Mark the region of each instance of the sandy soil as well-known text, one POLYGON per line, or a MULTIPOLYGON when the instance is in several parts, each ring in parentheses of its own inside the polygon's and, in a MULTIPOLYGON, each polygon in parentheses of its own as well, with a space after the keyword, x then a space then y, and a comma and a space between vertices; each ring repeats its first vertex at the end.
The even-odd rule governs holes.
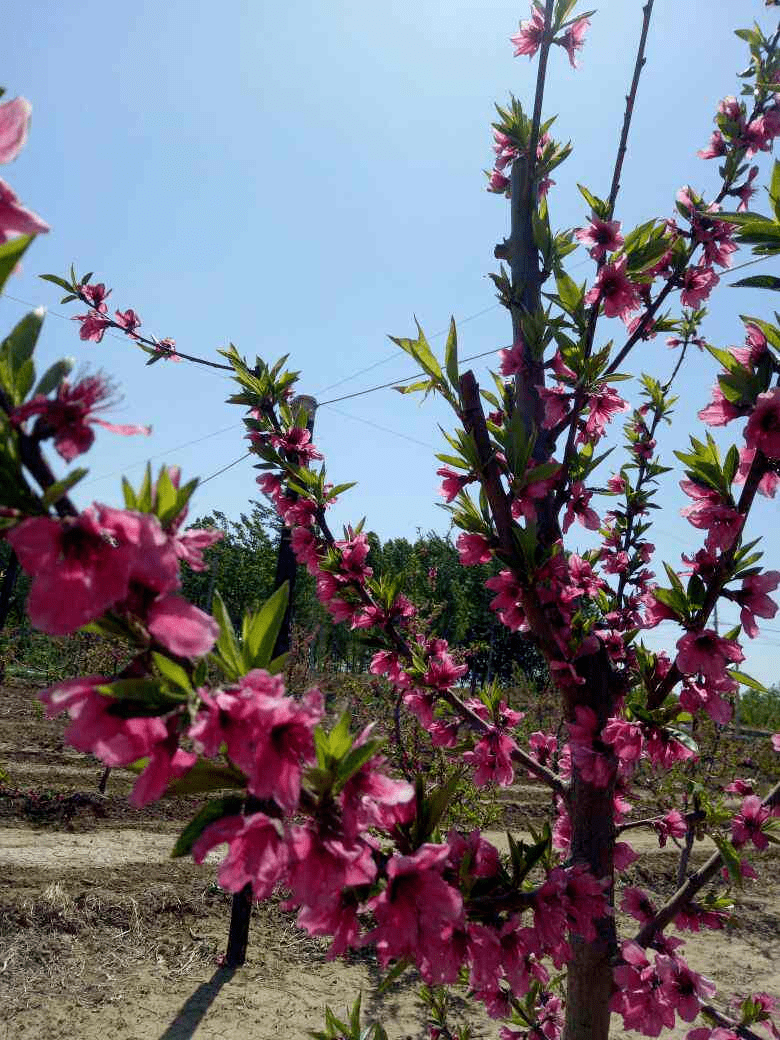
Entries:
MULTIPOLYGON (((10 776, 5 786, 39 793, 35 802, 0 797, 0 1040, 105 1040, 190 1040, 305 1038, 310 1030, 322 1028, 325 1003, 341 1014, 361 991, 366 1021, 382 1021, 391 1040, 423 1040, 415 979, 411 976, 382 998, 376 995, 378 971, 367 953, 345 962, 327 962, 325 942, 310 939, 294 927, 294 916, 269 903, 254 910, 247 964, 234 973, 220 966, 227 930, 229 899, 215 884, 217 851, 201 869, 190 861, 169 859, 179 821, 193 811, 193 800, 166 801, 141 814, 127 807, 126 796, 134 778, 120 770, 113 772, 105 798, 96 794, 100 765, 61 746, 61 728, 31 712, 28 692, 5 690, 0 705, 3 740, 0 764, 10 776)), ((692 966, 715 980, 725 993, 765 990, 780 998, 780 886, 777 857, 764 857, 760 883, 745 888, 729 931, 687 936, 687 957, 692 966)), ((675 849, 659 850, 652 835, 634 831, 630 840, 645 855, 634 868, 634 881, 661 895, 669 889, 676 865, 675 849)), ((541 793, 533 785, 520 785, 510 796, 530 814, 541 793)), ((496 1040, 500 1028, 483 1017, 470 1017, 477 1038, 496 1040)), ((708 842, 696 847, 695 862, 710 854, 708 842)), ((690 1027, 685 1025, 668 1035, 682 1039, 690 1027)), ((502 847, 507 838, 498 831, 489 836, 502 847)))

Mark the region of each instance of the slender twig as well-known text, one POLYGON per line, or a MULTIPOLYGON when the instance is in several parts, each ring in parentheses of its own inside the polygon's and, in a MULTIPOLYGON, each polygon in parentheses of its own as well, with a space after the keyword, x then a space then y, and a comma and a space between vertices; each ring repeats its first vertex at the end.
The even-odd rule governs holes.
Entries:
MULTIPOLYGON (((639 944, 645 946, 652 942, 656 934, 661 932, 672 920, 693 898, 700 889, 717 874, 722 865, 722 855, 720 851, 716 851, 699 870, 692 874, 650 921, 644 924, 634 940, 639 944)), ((772 806, 780 802, 780 782, 778 782, 763 800, 761 805, 772 806)))
POLYGON ((641 72, 646 62, 645 50, 649 26, 654 0, 648 0, 643 9, 643 23, 631 86, 627 96, 623 123, 608 202, 608 220, 612 218, 619 189, 623 163, 626 154, 628 137, 641 72))

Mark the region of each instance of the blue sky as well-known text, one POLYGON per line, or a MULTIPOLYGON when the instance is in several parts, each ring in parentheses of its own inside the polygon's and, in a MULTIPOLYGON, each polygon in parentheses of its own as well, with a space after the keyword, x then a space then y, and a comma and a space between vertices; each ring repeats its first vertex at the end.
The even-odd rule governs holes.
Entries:
MULTIPOLYGON (((40 367, 66 353, 110 373, 125 394, 114 420, 153 424, 150 439, 99 436, 80 500, 117 501, 121 472, 138 480, 147 457, 181 464, 185 474, 207 476, 242 455, 240 414, 224 401, 232 387, 221 375, 195 365, 161 363, 148 370, 127 341, 106 337, 100 345, 81 344, 54 287, 37 280, 37 273, 92 270, 113 289, 112 303, 139 311, 145 332, 174 337, 182 350, 209 357, 231 339, 243 353, 273 359, 285 353, 303 374, 300 388, 324 401, 414 373, 386 336, 411 334, 415 313, 430 336, 446 328, 450 314, 462 321, 461 353, 474 354, 507 345, 510 323, 492 293, 493 245, 507 232, 508 204, 484 191, 483 169, 490 167, 492 102, 531 97, 535 64, 513 57, 508 37, 527 14, 525 3, 428 0, 381 5, 334 0, 330 3, 175 0, 110 5, 84 0, 76 8, 52 0, 8 0, 1 79, 11 95, 24 94, 34 105, 29 147, 4 174, 24 201, 51 223, 7 291, 18 299, 50 307, 39 354, 40 367)), ((756 18, 766 26, 772 17, 761 0, 657 0, 617 214, 625 226, 672 211, 675 190, 684 183, 711 191, 717 170, 694 155, 708 140, 716 101, 735 90, 746 52, 732 30, 756 18)), ((320 409, 316 434, 334 480, 360 482, 338 507, 338 523, 361 518, 383 537, 448 528, 447 515, 438 507, 435 451, 444 448, 436 424, 452 425, 443 408, 385 390, 320 409)), ((606 195, 641 18, 641 0, 607 0, 599 5, 577 72, 560 52, 554 53, 544 113, 560 113, 553 133, 574 143, 574 155, 559 171, 549 200, 556 227, 579 226, 587 215, 575 182, 606 195)), ((712 301, 706 334, 721 347, 741 340, 738 313, 769 314, 771 301, 750 291, 727 288, 727 276, 712 301)), ((707 400, 715 372, 712 359, 696 357, 680 385, 679 423, 660 445, 668 459, 698 425, 694 414, 707 400)), ((194 500, 193 516, 215 508, 237 517, 255 495, 254 472, 248 459, 206 484, 194 500)), ((661 557, 677 563, 680 551, 697 547, 693 532, 679 515, 683 494, 670 482, 655 540, 661 557)), ((760 677, 773 682, 775 634, 766 629, 752 647, 749 663, 760 677)), ((634 365, 663 377, 675 360, 662 341, 645 346, 634 365)), ((763 502, 752 523, 756 533, 768 533, 767 564, 780 567, 780 552, 771 544, 777 504, 763 502)), ((23 304, 0 298, 3 328, 25 313, 23 304)), ((589 274, 584 253, 573 257, 580 279, 589 274)), ((475 365, 478 378, 486 380, 488 359, 475 365)), ((664 645, 660 629, 647 642, 664 645)))

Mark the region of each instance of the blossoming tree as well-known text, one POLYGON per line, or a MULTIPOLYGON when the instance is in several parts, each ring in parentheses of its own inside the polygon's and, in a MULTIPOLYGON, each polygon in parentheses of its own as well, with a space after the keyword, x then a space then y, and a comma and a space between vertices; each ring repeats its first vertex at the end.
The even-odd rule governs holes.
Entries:
MULTIPOLYGON (((47 439, 67 463, 90 448, 96 424, 126 434, 97 416, 109 390, 98 376, 71 382, 67 364, 54 365, 36 384, 32 355, 43 318, 36 312, 22 320, 0 347, 1 523, 11 547, 33 579, 28 607, 33 624, 52 635, 88 628, 122 639, 128 653, 120 673, 73 678, 40 694, 49 715, 69 712, 68 742, 114 766, 134 766, 139 775, 130 800, 139 807, 177 789, 211 794, 174 849, 201 862, 211 848, 228 843, 219 883, 263 900, 282 887, 309 933, 332 936, 331 955, 370 944, 384 968, 415 967, 429 987, 466 979, 470 992, 502 1025, 501 1038, 607 1038, 611 1012, 645 1035, 704 1016, 690 1040, 755 1038, 754 1023, 770 1028, 771 997, 753 993, 730 1015, 713 1002, 714 986, 684 961, 680 932, 723 927, 726 902, 709 888, 725 871, 734 883, 752 874, 745 854, 775 841, 779 785, 762 794, 739 779, 730 788, 743 799, 736 813, 711 797, 644 821, 631 818, 632 778, 640 765, 660 772, 697 755, 689 724, 699 715, 725 724, 741 681, 742 636, 755 637, 759 618, 774 617, 779 572, 763 571, 745 526, 756 495, 775 495, 780 467, 780 328, 760 318, 745 319, 745 346, 719 349, 701 339, 702 306, 742 240, 764 256, 780 251, 780 165, 771 174, 769 218, 748 210, 761 154, 780 132, 780 32, 740 31, 751 52, 742 99, 724 98, 704 158, 720 159, 721 188, 710 202, 686 186, 677 195, 676 215, 625 229, 616 217, 620 179, 654 0, 648 0, 610 190, 604 199, 580 187, 591 214, 577 231, 553 231, 547 199, 552 173, 570 151, 552 138, 542 112, 548 63, 560 47, 575 66, 592 12, 577 12, 575 0, 544 0, 512 38, 516 54, 539 60, 531 114, 515 99, 499 111, 489 189, 510 199, 512 232, 495 253, 509 264, 493 276, 514 332, 490 391, 459 370, 454 322, 442 365, 419 334, 395 341, 419 363, 423 377, 406 391, 437 392, 452 406, 456 423, 440 471, 464 566, 496 560, 493 607, 507 628, 527 633, 544 655, 560 697, 565 739, 541 729, 523 747, 516 732, 521 718, 494 686, 467 700, 457 684, 465 672, 443 640, 429 636, 398 579, 373 577, 366 534, 358 527, 332 533, 327 510, 351 485, 331 485, 293 391, 298 376, 279 363, 249 362, 232 345, 217 363, 178 352, 174 340, 143 336, 135 309, 109 311, 107 289, 89 276, 44 276, 87 308, 78 318, 82 340, 98 344, 108 327, 122 331, 154 361, 186 359, 232 370, 263 489, 290 530, 297 559, 316 577, 318 595, 336 620, 370 633, 378 648, 371 663, 438 752, 467 764, 478 787, 511 785, 518 771, 549 787, 555 807, 553 826, 500 852, 478 832, 441 834, 439 824, 453 789, 393 779, 372 728, 353 735, 346 716, 327 727, 320 693, 287 694, 273 649, 285 605, 284 588, 236 630, 218 598, 213 618, 186 601, 179 592, 181 562, 198 570, 214 533, 183 527, 194 486, 166 468, 136 489, 124 480, 124 509, 97 504, 79 512, 67 495, 84 470, 56 480, 42 450, 47 439), (703 540, 680 569, 665 564, 668 586, 654 584, 647 519, 663 468, 655 450, 657 429, 671 417, 673 382, 691 345, 706 347, 720 366, 712 401, 699 415, 710 426, 741 424, 742 442, 721 453, 709 433, 678 454, 690 503, 684 514, 703 540), (661 906, 619 878, 637 855, 623 834, 644 825, 660 840, 710 837, 716 848, 695 871, 683 863, 678 890, 661 906), (680 354, 666 381, 642 374, 633 411, 614 386, 637 349, 663 332, 680 354), (619 413, 627 413, 624 463, 601 478, 598 446, 619 413), (681 628, 673 654, 650 653, 640 634, 666 618, 681 628), (721 637, 710 620, 723 597, 741 606, 741 626, 721 637), (579 242, 595 265, 590 283, 576 284, 565 266, 579 242), (575 522, 597 534, 598 547, 578 555, 563 540, 575 522), (617 906, 637 923, 621 937, 615 925, 617 906), (607 499, 611 508, 597 514, 593 496, 607 499), (662 311, 679 297, 682 312, 662 311)), ((43 223, 0 181, 0 280, 5 281, 43 223)), ((30 106, 18 99, 0 106, 0 161, 10 162, 24 142, 30 106)), ((330 1018, 327 1035, 360 1030, 330 1018)))

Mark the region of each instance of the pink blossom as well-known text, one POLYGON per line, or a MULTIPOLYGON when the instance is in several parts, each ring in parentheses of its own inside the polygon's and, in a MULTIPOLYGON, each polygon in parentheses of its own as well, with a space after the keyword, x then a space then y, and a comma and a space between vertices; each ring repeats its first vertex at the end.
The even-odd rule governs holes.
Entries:
POLYGON ((508 377, 520 373, 524 371, 524 359, 525 345, 522 339, 514 343, 512 347, 508 349, 500 349, 499 356, 501 360, 500 371, 503 376, 508 377))
POLYGON ((656 908, 645 891, 634 887, 628 887, 623 890, 623 895, 620 908, 641 923, 646 923, 652 920, 656 913, 656 908))
POLYGON ((743 183, 736 191, 737 196, 740 200, 737 210, 739 212, 747 212, 750 201, 756 190, 753 183, 759 171, 759 167, 754 165, 750 168, 747 179, 743 183))
MULTIPOLYGON (((743 484, 751 470, 756 453, 754 449, 745 447, 740 450, 740 459, 738 471, 734 478, 734 484, 739 485, 743 484)), ((780 483, 780 476, 770 469, 764 473, 759 482, 758 487, 759 493, 769 498, 773 498, 780 483)))
POLYGON ((440 495, 444 498, 447 503, 452 502, 468 483, 472 482, 475 478, 465 473, 460 473, 453 470, 448 467, 443 467, 437 470, 437 474, 443 478, 443 482, 440 491, 440 495))
POLYGON ((608 384, 603 384, 596 393, 589 397, 587 401, 589 411, 581 439, 588 442, 592 441, 604 435, 607 425, 611 422, 614 415, 627 410, 628 406, 613 387, 608 384))
POLYGON ((115 315, 116 324, 125 332, 130 336, 134 336, 135 330, 142 324, 141 320, 137 314, 132 308, 125 311, 116 310, 115 315))
POLYGON ((372 658, 369 668, 370 673, 376 675, 387 675, 389 681, 397 685, 408 685, 408 681, 401 667, 397 653, 390 651, 378 651, 372 658))
POLYGON ((739 408, 727 399, 723 394, 720 385, 716 383, 712 391, 712 399, 709 404, 698 412, 698 417, 709 425, 714 426, 723 426, 744 413, 744 409, 739 408))
POLYGON ((658 836, 659 844, 661 848, 665 847, 669 837, 676 838, 684 838, 687 832, 688 826, 686 820, 678 810, 672 810, 663 817, 655 821, 654 827, 658 836))
POLYGON ((683 307, 698 308, 709 296, 711 291, 719 282, 719 276, 709 267, 704 265, 687 268, 684 275, 680 299, 683 307))
POLYGON ((607 722, 600 737, 604 743, 612 746, 615 754, 622 762, 629 763, 638 761, 641 757, 643 745, 643 738, 641 726, 618 718, 611 718, 607 722))
POLYGON ((732 820, 731 832, 733 845, 738 848, 750 840, 757 849, 762 850, 768 848, 769 840, 763 830, 763 825, 772 815, 770 807, 763 804, 757 795, 750 795, 745 798, 739 811, 732 820))
POLYGON ((72 320, 81 322, 81 327, 79 331, 80 340, 99 343, 102 339, 106 329, 112 326, 111 320, 90 310, 87 314, 74 316, 72 320))
POLYGON ((0 105, 0 163, 4 164, 13 161, 25 145, 32 105, 24 98, 18 97, 0 105))
POLYGON ((57 521, 44 517, 29 518, 7 533, 6 537, 19 558, 21 565, 33 578, 28 604, 28 613, 34 626, 50 635, 63 635, 74 631, 97 617, 127 594, 132 562, 132 552, 129 546, 112 544, 109 533, 101 524, 95 510, 88 510, 75 519, 57 521))
POLYGON ((495 169, 490 172, 487 190, 492 193, 503 194, 508 192, 510 185, 509 179, 497 169, 495 169))
POLYGON ((582 48, 584 44, 585 33, 590 24, 590 20, 587 17, 579 19, 566 29, 561 40, 561 44, 567 51, 571 66, 577 68, 576 52, 582 48))
POLYGON ((426 685, 434 689, 445 691, 450 689, 458 679, 468 671, 468 665, 456 665, 449 653, 442 651, 430 658, 424 678, 426 685))
POLYGON ((483 838, 478 830, 474 830, 467 835, 462 835, 452 828, 447 835, 447 843, 450 848, 450 861, 455 871, 460 871, 461 864, 467 858, 469 872, 474 877, 484 878, 493 877, 499 872, 500 866, 499 854, 495 847, 483 838))
POLYGON ((604 787, 609 783, 614 771, 614 759, 608 746, 604 745, 597 747, 599 725, 595 712, 590 707, 578 705, 574 708, 576 721, 568 721, 568 726, 572 758, 583 779, 597 787, 604 787))
POLYGON ((671 736, 665 729, 652 727, 646 735, 646 751, 647 757, 652 764, 668 770, 677 762, 697 758, 696 752, 671 736))
POLYGON ((147 616, 147 626, 151 635, 168 650, 177 656, 189 658, 203 657, 211 650, 219 636, 220 629, 215 619, 194 606, 181 596, 169 593, 156 600, 149 609, 147 616))
POLYGON ((201 572, 207 569, 203 554, 205 550, 219 541, 224 537, 224 532, 214 528, 190 528, 181 533, 175 532, 171 534, 176 556, 187 563, 191 570, 201 572))
POLYGON ((772 746, 774 751, 780 753, 780 733, 772 735, 771 740, 772 746))
POLYGON ((770 459, 780 458, 780 388, 776 387, 769 391, 759 394, 754 408, 749 418, 744 431, 745 440, 748 447, 755 450, 759 450, 770 459))
POLYGON ((492 553, 489 542, 483 535, 476 533, 464 533, 459 534, 456 544, 461 564, 465 566, 473 566, 485 563, 489 563, 492 559, 492 553))
POLYGON ((590 256, 595 260, 603 260, 607 253, 616 251, 624 244, 624 238, 620 232, 621 226, 621 221, 605 221, 595 216, 592 216, 587 227, 575 230, 575 237, 585 245, 590 246, 590 256))
POLYGON ((37 439, 54 438, 55 449, 66 462, 70 462, 77 456, 87 451, 94 441, 94 433, 90 426, 98 425, 112 432, 124 435, 149 434, 152 428, 145 426, 112 424, 98 417, 95 413, 109 406, 112 398, 112 387, 101 375, 86 376, 73 386, 66 379, 61 382, 53 399, 38 395, 15 409, 11 414, 11 422, 17 425, 34 416, 38 416, 35 433, 37 439))
POLYGON ((780 571, 767 571, 757 575, 751 575, 743 579, 741 590, 731 594, 731 598, 741 606, 740 620, 746 633, 749 637, 753 638, 758 634, 759 630, 755 620, 756 615, 763 618, 773 618, 777 612, 777 604, 766 594, 775 590, 780 582, 780 571))
POLYGON ((46 717, 54 717, 67 709, 71 722, 64 734, 64 741, 80 751, 92 753, 107 765, 114 767, 125 766, 146 756, 154 746, 169 736, 164 720, 157 717, 124 718, 111 712, 114 699, 98 692, 97 687, 111 681, 98 676, 89 676, 62 682, 42 692, 38 697, 46 706, 46 717))
POLYGON ((521 21, 519 32, 509 38, 515 46, 514 56, 526 55, 530 58, 535 55, 541 44, 544 34, 544 15, 542 10, 534 5, 531 9, 531 20, 521 21))
POLYGON ((641 304, 637 287, 628 277, 626 273, 627 257, 623 257, 614 263, 607 263, 601 269, 593 286, 584 298, 586 303, 594 304, 599 300, 604 306, 604 313, 608 318, 619 317, 626 322, 631 313, 639 309, 641 304))
POLYGON ((299 465, 303 465, 313 460, 318 460, 323 458, 322 454, 317 450, 311 440, 311 433, 307 428, 293 427, 282 434, 272 434, 271 439, 272 445, 279 451, 283 451, 296 458, 299 465))
POLYGON ((447 943, 444 930, 462 921, 463 905, 460 893, 446 882, 440 875, 451 853, 448 845, 424 844, 410 856, 392 856, 387 865, 387 886, 380 894, 369 901, 367 907, 373 911, 378 926, 367 937, 375 942, 380 963, 384 966, 392 959, 407 957, 416 962, 424 979, 431 978, 437 960, 444 954, 447 943))
POLYGON ((169 785, 170 781, 182 777, 197 763, 197 755, 182 749, 178 746, 178 734, 175 718, 168 725, 165 739, 156 741, 149 749, 147 753, 149 761, 137 779, 129 799, 133 806, 140 808, 160 799, 169 785))
POLYGON ((546 429, 552 429, 569 414, 570 402, 572 396, 571 392, 560 386, 548 387, 541 386, 537 388, 537 393, 545 411, 541 426, 546 429))
POLYGON ((626 870, 631 864, 637 860, 639 855, 628 842, 616 842, 614 848, 613 861, 615 870, 620 872, 626 870))
POLYGON ((270 676, 265 670, 255 669, 240 679, 237 687, 211 695, 201 692, 204 707, 189 732, 190 737, 206 756, 214 757, 224 742, 230 758, 247 774, 247 789, 258 798, 272 797, 284 809, 294 810, 298 802, 303 764, 313 757, 313 729, 323 719, 322 695, 314 689, 299 703, 284 695, 284 686, 280 678, 270 676))
POLYGON ((697 156, 703 159, 709 159, 725 155, 727 150, 727 145, 720 130, 715 130, 712 134, 708 145, 704 148, 697 151, 697 156))
POLYGON ((676 643, 678 651, 676 665, 683 674, 700 674, 717 683, 725 671, 729 663, 738 663, 744 660, 744 656, 736 642, 722 638, 713 630, 705 629, 698 632, 689 632, 676 643))
POLYGON ((663 1029, 674 1027, 675 1013, 668 996, 661 988, 661 981, 642 948, 631 941, 622 943, 622 955, 624 963, 615 968, 614 977, 617 989, 610 1000, 610 1009, 622 1014, 625 1029, 635 1029, 646 1036, 658 1037, 663 1029))
MULTIPOLYGON (((703 708, 712 720, 723 726, 732 720, 733 710, 732 706, 720 696, 720 683, 709 682, 703 685, 696 682, 690 677, 686 677, 680 696, 680 706, 687 711, 694 713, 703 708)), ((732 692, 730 689, 724 692, 732 692)))
POLYGON ((239 892, 248 884, 252 885, 253 897, 257 900, 267 898, 285 874, 288 861, 288 849, 281 836, 278 822, 259 812, 244 816, 227 816, 207 826, 191 848, 195 863, 201 864, 209 851, 216 846, 227 842, 229 846, 228 854, 220 867, 218 876, 221 887, 229 891, 239 892))
POLYGON ((585 489, 582 481, 575 481, 571 488, 563 520, 562 530, 565 534, 571 526, 575 518, 586 528, 592 530, 598 530, 600 523, 598 516, 588 504, 592 496, 593 492, 585 489))
POLYGON ((495 729, 478 741, 473 751, 463 752, 462 759, 475 767, 474 782, 479 788, 493 782, 502 787, 509 787, 514 779, 514 770, 512 764, 512 752, 517 749, 516 743, 506 734, 495 729))
POLYGON ((682 1019, 687 1022, 692 1022, 699 1013, 702 1001, 708 1001, 716 991, 715 985, 709 980, 692 971, 681 958, 656 954, 656 966, 661 982, 661 990, 682 1019))
POLYGON ((0 179, 0 243, 6 241, 13 235, 34 235, 47 232, 51 229, 37 214, 21 205, 16 195, 10 187, 4 180, 0 179))
POLYGON ((744 523, 745 516, 722 499, 719 493, 692 480, 682 480, 679 486, 695 501, 680 512, 695 528, 707 530, 706 548, 711 551, 715 549, 725 550, 731 546, 741 530, 744 523))

